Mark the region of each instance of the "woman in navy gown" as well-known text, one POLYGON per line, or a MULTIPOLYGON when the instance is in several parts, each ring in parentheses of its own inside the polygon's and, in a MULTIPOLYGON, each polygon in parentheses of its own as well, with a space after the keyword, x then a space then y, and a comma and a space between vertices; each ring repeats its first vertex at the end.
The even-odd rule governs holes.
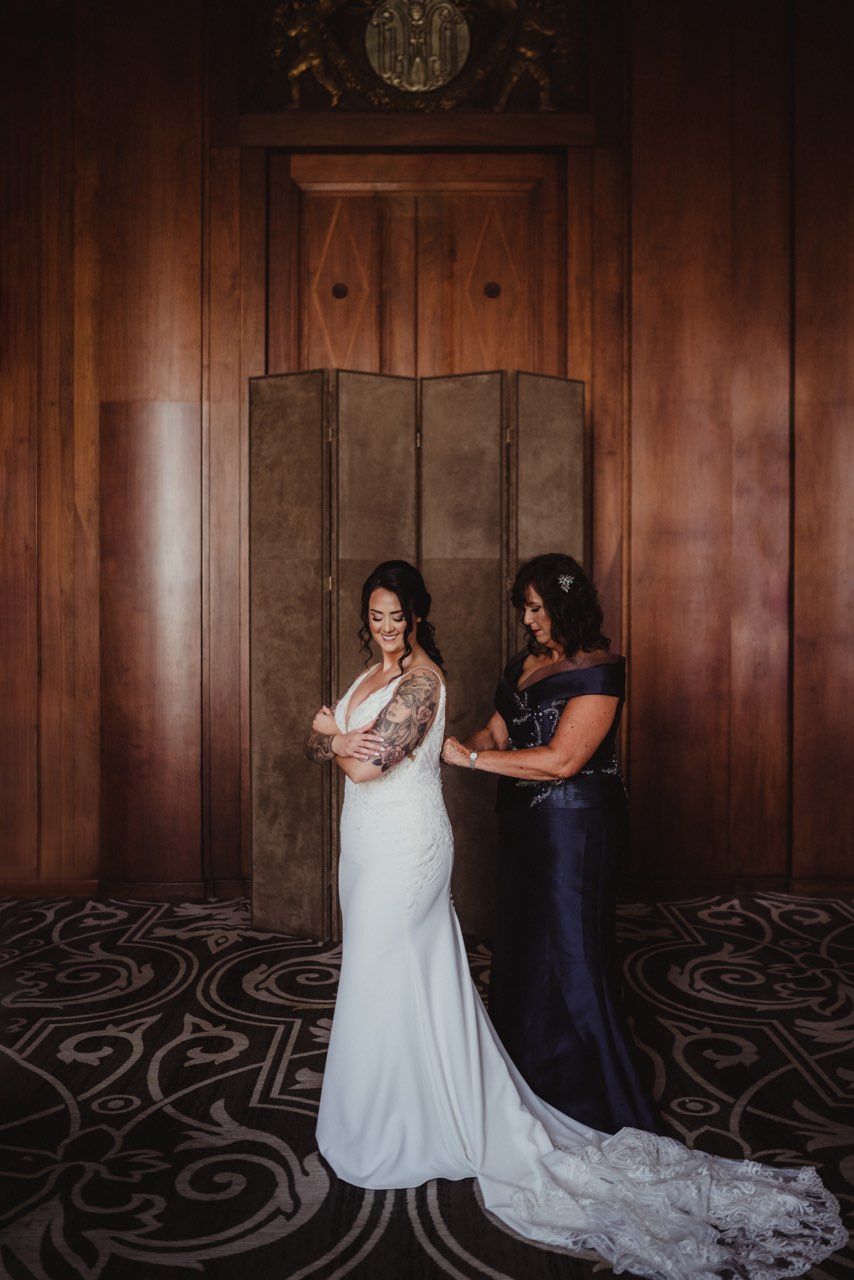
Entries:
POLYGON ((498 774, 498 905, 489 1006, 490 1017, 512 1060, 535 1093, 564 1113, 599 1130, 614 1133, 625 1126, 660 1132, 659 1112, 639 1072, 623 1011, 615 939, 616 884, 627 836, 627 800, 615 749, 625 691, 625 659, 610 652, 595 588, 574 558, 555 553, 536 557, 520 567, 510 595, 528 632, 528 648, 511 659, 495 691, 495 712, 488 725, 462 741, 447 739, 442 757, 449 763, 498 774))

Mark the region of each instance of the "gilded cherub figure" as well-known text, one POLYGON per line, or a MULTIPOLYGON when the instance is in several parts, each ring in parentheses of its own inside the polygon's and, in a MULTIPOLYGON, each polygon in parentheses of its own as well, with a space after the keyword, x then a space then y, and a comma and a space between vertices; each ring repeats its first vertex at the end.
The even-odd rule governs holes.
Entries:
POLYGON ((335 7, 335 0, 288 0, 277 8, 273 16, 271 32, 272 40, 272 63, 275 68, 283 58, 286 37, 296 44, 296 51, 286 69, 291 96, 291 108, 300 109, 300 78, 310 71, 318 83, 328 91, 331 97, 331 106, 336 107, 341 97, 341 91, 327 71, 322 34, 323 20, 335 7))
MULTIPOLYGON (((509 64, 502 81, 498 97, 494 105, 496 111, 503 110, 512 91, 525 74, 531 75, 539 87, 539 110, 551 110, 551 84, 548 63, 552 48, 552 40, 557 33, 557 26, 546 17, 542 11, 533 5, 515 3, 511 0, 512 7, 516 12, 516 37, 509 64)), ((499 6, 506 9, 508 5, 504 3, 499 6)))

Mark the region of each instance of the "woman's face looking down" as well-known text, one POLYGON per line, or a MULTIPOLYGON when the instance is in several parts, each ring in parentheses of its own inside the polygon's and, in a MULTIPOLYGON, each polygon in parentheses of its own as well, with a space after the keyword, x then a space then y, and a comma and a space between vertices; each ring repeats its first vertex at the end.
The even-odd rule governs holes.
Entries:
POLYGON ((530 631, 536 641, 543 645, 549 645, 551 641, 551 620, 545 608, 542 598, 533 586, 527 586, 525 593, 525 605, 522 618, 523 625, 530 631))
POLYGON ((396 594, 384 588, 377 588, 371 594, 369 601, 368 618, 371 637, 384 657, 393 657, 403 653, 406 631, 406 619, 396 594))

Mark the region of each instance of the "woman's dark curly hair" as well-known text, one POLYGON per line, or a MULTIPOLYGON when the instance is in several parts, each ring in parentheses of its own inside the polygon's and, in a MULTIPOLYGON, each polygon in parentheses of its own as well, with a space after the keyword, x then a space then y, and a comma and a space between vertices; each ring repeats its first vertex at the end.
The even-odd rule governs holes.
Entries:
MULTIPOLYGON (((551 636, 568 657, 580 651, 589 652, 610 649, 610 639, 602 633, 603 612, 599 604, 596 589, 582 568, 574 558, 560 553, 548 553, 531 558, 519 568, 510 593, 511 602, 520 613, 524 612, 526 591, 530 586, 540 595, 551 623, 551 636)), ((528 632, 527 649, 531 654, 543 654, 548 650, 528 632)))
POLYGON ((434 626, 427 620, 432 600, 419 570, 404 560, 390 560, 377 566, 364 582, 361 595, 361 614, 362 626, 358 634, 362 649, 366 652, 365 666, 370 661, 372 654, 370 643, 369 608, 371 594, 378 589, 386 589, 398 597, 406 622, 403 654, 399 660, 399 666, 403 672, 405 659, 413 652, 409 640, 414 628, 417 641, 433 661, 444 671, 444 662, 434 637, 434 626))

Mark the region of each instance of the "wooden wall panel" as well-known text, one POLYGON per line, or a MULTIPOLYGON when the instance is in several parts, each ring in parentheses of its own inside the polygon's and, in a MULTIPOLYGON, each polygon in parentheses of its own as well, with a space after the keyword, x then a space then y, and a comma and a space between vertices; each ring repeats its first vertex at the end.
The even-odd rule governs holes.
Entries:
MULTIPOLYGON (((834 781, 850 773, 852 742, 844 709, 851 619, 849 492, 851 197, 849 174, 851 6, 843 0, 702 7, 661 0, 632 8, 631 165, 619 144, 619 117, 597 118, 600 146, 566 133, 566 183, 556 200, 537 187, 564 165, 554 152, 487 155, 446 155, 342 155, 335 152, 336 112, 317 122, 318 155, 270 158, 270 237, 265 230, 268 157, 263 147, 239 146, 238 12, 231 0, 127 9, 92 0, 16 0, 3 8, 3 270, 15 302, 3 311, 4 549, 4 745, 15 765, 2 773, 3 871, 19 888, 93 886, 100 858, 99 436, 102 400, 141 422, 204 404, 204 454, 192 488, 203 492, 204 820, 208 835, 196 878, 232 891, 249 871, 248 580, 248 377, 300 365, 299 290, 281 287, 300 276, 299 202, 355 199, 377 206, 366 260, 379 262, 366 359, 376 371, 444 373, 471 346, 504 364, 546 367, 585 381, 594 499, 592 563, 615 644, 630 642, 633 793, 638 873, 677 876, 687 847, 698 874, 717 881, 791 873, 806 886, 848 877, 851 820, 834 781), (543 260, 561 264, 555 306, 546 269, 543 331, 516 322, 471 289, 479 266, 539 281, 537 256, 552 238, 543 260), (452 324, 422 296, 421 334, 415 319, 418 189, 438 190, 420 257, 452 324), (543 231, 523 245, 514 206, 524 190, 543 231), (626 316, 626 225, 632 222, 632 311, 626 316), (276 164, 285 164, 291 205, 276 200, 276 164), (631 382, 632 448, 624 405, 631 382), (322 190, 334 157, 337 187, 322 190), (794 439, 786 418, 794 394, 794 439)), ((618 33, 597 22, 595 58, 622 75, 618 33)), ((427 117, 405 135, 410 143, 430 139, 427 117)), ((477 135, 502 142, 499 117, 477 135)), ((134 873, 104 862, 107 879, 134 873)))
POLYGON ((74 76, 66 53, 73 38, 73 13, 67 6, 53 4, 49 22, 38 31, 42 57, 40 177, 40 246, 39 467, 39 837, 39 871, 41 879, 54 884, 81 879, 83 891, 95 888, 91 878, 97 866, 92 845, 78 857, 74 819, 75 771, 74 739, 76 718, 74 672, 75 510, 73 406, 70 393, 73 368, 73 340, 74 76))
POLYGON ((99 6, 95 95, 100 108, 97 225, 99 264, 99 333, 98 388, 101 410, 101 841, 105 878, 111 883, 203 886, 201 735, 202 564, 201 545, 202 243, 202 7, 195 2, 177 10, 159 1, 140 10, 99 6), (139 528, 130 527, 122 503, 125 487, 139 528))
MULTIPOLYGON (((591 505, 584 562, 598 590, 605 617, 605 630, 617 651, 627 651, 628 612, 626 603, 629 561, 628 513, 630 508, 627 307, 627 228, 626 157, 619 147, 571 148, 567 152, 567 366, 569 377, 583 383, 585 411, 584 447, 589 466, 591 505)), ((621 744, 625 752, 631 710, 629 706, 622 720, 621 744)))
POLYGON ((3 658, 0 692, 0 809, 3 819, 3 879, 18 880, 38 877, 38 613, 39 603, 37 514, 38 475, 39 303, 40 117, 29 86, 41 80, 36 32, 19 6, 9 6, 0 28, 0 48, 7 106, 0 123, 0 168, 5 219, 0 242, 0 274, 5 301, 0 312, 0 398, 0 457, 2 461, 2 555, 0 559, 0 648, 3 658))
POLYGON ((158 0, 143 7, 101 6, 98 75, 100 118, 101 398, 106 401, 148 400, 189 402, 200 399, 201 356, 202 30, 199 0, 179 7, 158 0))
POLYGON ((634 823, 634 868, 641 874, 679 879, 687 857, 710 879, 784 871, 786 840, 787 645, 786 572, 788 422, 786 400, 788 365, 786 298, 787 238, 785 133, 779 122, 786 104, 782 41, 776 34, 767 52, 767 27, 777 32, 773 4, 706 10, 667 2, 646 8, 634 32, 632 369, 631 682, 632 705, 631 782, 634 823), (757 144, 768 162, 768 180, 750 182, 757 144), (742 137, 740 121, 752 107, 754 118, 742 137))
POLYGON ((788 874, 790 762, 786 743, 789 733, 791 447, 790 443, 791 339, 790 272, 791 253, 789 28, 772 2, 733 12, 737 36, 732 45, 732 105, 737 126, 732 133, 731 351, 729 372, 732 473, 729 610, 730 626, 730 728, 729 857, 719 868, 730 876, 782 877, 788 874))
POLYGON ((852 880, 854 816, 851 781, 854 774, 854 662, 851 655, 854 626, 854 236, 854 179, 851 162, 854 86, 851 70, 854 47, 854 9, 842 0, 831 0, 819 6, 796 4, 796 171, 798 179, 795 227, 796 366, 795 371, 795 486, 793 722, 793 876, 807 887, 852 880))
POLYGON ((208 322, 204 346, 208 381, 204 396, 207 419, 207 455, 201 479, 208 503, 203 523, 206 612, 203 639, 204 672, 203 779, 204 866, 210 892, 228 897, 248 890, 251 874, 251 838, 249 716, 248 404, 250 379, 265 373, 266 211, 266 153, 237 145, 240 81, 234 70, 235 50, 239 48, 245 15, 229 0, 215 0, 203 7, 207 61, 205 127, 208 170, 205 209, 208 247, 202 317, 208 322))
POLYGON ((201 598, 200 421, 199 406, 167 404, 103 404, 100 457, 101 491, 101 607, 102 659, 101 740, 102 782, 101 833, 106 877, 113 883, 130 882, 152 886, 172 884, 197 893, 201 891, 201 598))
POLYGON ((73 364, 71 394, 72 417, 73 545, 74 590, 67 604, 73 638, 73 665, 69 678, 73 705, 71 765, 73 796, 69 809, 74 824, 74 875, 97 875, 101 868, 100 799, 101 795, 100 700, 99 436, 100 432, 101 290, 101 228, 102 206, 100 132, 104 103, 100 90, 101 41, 99 37, 100 5, 93 3, 75 5, 75 57, 73 261, 73 364))

